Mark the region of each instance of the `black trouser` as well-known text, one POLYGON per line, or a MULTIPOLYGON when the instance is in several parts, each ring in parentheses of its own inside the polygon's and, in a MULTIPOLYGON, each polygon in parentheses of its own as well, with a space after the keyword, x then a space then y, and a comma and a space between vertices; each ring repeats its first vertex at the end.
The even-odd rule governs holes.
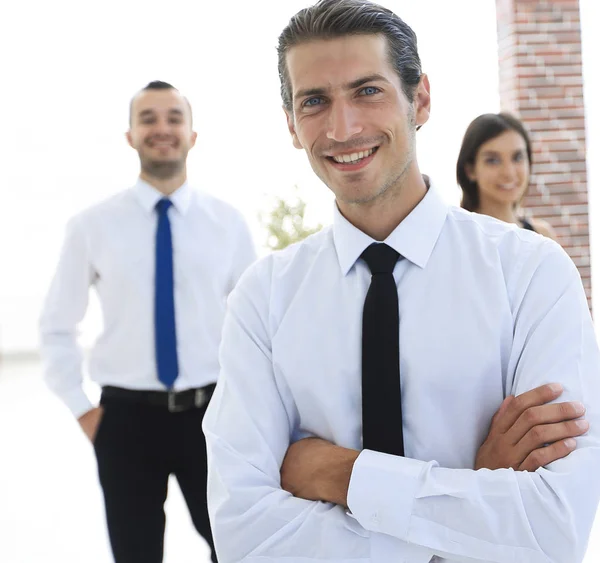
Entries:
POLYGON ((100 482, 103 489, 110 542, 116 563, 161 563, 163 559, 165 516, 163 507, 167 494, 168 478, 171 473, 176 476, 196 529, 210 545, 212 552, 212 561, 217 562, 207 511, 206 491, 207 465, 205 440, 201 426, 206 407, 194 408, 180 412, 169 412, 166 408, 102 398, 104 413, 94 442, 100 482))

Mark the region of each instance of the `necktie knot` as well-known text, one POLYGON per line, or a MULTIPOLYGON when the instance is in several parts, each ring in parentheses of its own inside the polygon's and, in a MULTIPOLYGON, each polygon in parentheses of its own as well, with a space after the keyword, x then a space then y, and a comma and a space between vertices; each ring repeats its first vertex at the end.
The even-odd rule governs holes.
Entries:
POLYGON ((173 205, 171 200, 167 198, 162 198, 157 202, 156 207, 157 212, 158 211, 159 215, 165 215, 170 207, 173 205))
POLYGON ((397 262, 400 257, 399 253, 385 243, 373 243, 362 253, 361 258, 367 263, 372 275, 379 274, 387 274, 392 273, 397 262))

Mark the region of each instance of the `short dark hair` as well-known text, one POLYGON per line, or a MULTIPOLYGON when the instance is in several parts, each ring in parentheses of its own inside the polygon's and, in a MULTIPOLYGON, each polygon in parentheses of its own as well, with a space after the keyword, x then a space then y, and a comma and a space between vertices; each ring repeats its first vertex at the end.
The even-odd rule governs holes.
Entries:
POLYGON ((521 121, 509 113, 487 113, 479 116, 470 123, 464 135, 458 157, 456 169, 457 181, 462 191, 461 207, 470 211, 476 211, 480 204, 478 187, 476 182, 469 179, 466 170, 466 166, 474 164, 481 145, 507 131, 513 130, 520 134, 525 141, 528 160, 531 167, 532 161, 532 148, 529 134, 521 121))
MULTIPOLYGON (((179 93, 179 90, 169 83, 159 80, 155 80, 150 82, 139 91, 136 94, 130 101, 130 106, 129 119, 131 125, 132 119, 132 115, 133 103, 135 99, 139 93, 149 90, 162 90, 171 89, 175 90, 179 93)), ((190 122, 192 122, 192 112, 191 105, 188 99, 184 97, 190 113, 190 122)))
POLYGON ((155 80, 157 81, 152 81, 147 84, 142 90, 154 90, 169 89, 173 89, 177 90, 174 86, 169 83, 163 81, 155 80))
POLYGON ((321 0, 312 6, 304 9, 293 16, 279 37, 278 44, 278 66, 283 104, 286 109, 292 110, 292 93, 286 58, 288 51, 293 47, 312 40, 331 39, 352 35, 380 34, 387 38, 389 59, 400 78, 403 90, 409 101, 413 101, 414 93, 422 74, 420 58, 418 54, 416 34, 406 23, 390 10, 366 0, 321 0))

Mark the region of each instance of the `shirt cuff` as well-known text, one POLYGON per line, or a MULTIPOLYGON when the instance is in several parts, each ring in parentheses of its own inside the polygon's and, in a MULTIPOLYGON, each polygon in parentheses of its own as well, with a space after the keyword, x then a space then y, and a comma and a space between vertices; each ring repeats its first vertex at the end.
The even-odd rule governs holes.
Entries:
POLYGON ((421 476, 430 464, 423 461, 366 450, 363 450, 354 463, 347 496, 348 507, 362 527, 372 532, 385 533, 406 541, 408 534, 413 504, 420 486, 421 476))
POLYGON ((59 397, 77 419, 87 412, 91 410, 94 406, 85 393, 82 387, 77 387, 64 392, 57 393, 59 397))

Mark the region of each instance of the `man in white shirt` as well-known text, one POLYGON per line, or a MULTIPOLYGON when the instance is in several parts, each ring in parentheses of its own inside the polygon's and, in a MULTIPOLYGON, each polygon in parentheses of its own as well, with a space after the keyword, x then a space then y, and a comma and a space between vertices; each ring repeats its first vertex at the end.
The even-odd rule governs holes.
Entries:
POLYGON ((201 423, 219 372, 218 349, 227 296, 246 267, 256 258, 251 236, 242 215, 229 205, 209 195, 194 191, 187 183, 186 158, 195 141, 190 103, 170 84, 157 81, 150 83, 132 99, 128 142, 138 153, 142 170, 136 185, 77 215, 69 223, 61 257, 41 315, 41 346, 47 383, 71 411, 94 446, 104 495, 110 540, 116 563, 158 563, 162 561, 165 518, 163 507, 170 473, 176 475, 196 529, 212 547, 212 561, 216 561, 206 504, 206 449, 201 423), (82 355, 76 339, 76 327, 85 315, 91 285, 98 292, 105 328, 90 355, 89 374, 102 388, 100 406, 93 406, 82 388, 82 355))
POLYGON ((325 0, 295 15, 279 38, 279 66, 284 106, 294 146, 305 150, 314 171, 335 194, 334 226, 251 266, 231 295, 223 331, 220 380, 204 421, 209 457, 209 510, 221 563, 395 562, 420 563, 443 561, 515 563, 574 562, 582 560, 600 494, 599 447, 600 356, 580 278, 573 263, 556 243, 535 234, 448 205, 424 181, 416 162, 415 132, 430 116, 429 80, 421 71, 414 32, 392 12, 362 0, 325 0), (586 401, 586 420, 580 419, 586 401))

